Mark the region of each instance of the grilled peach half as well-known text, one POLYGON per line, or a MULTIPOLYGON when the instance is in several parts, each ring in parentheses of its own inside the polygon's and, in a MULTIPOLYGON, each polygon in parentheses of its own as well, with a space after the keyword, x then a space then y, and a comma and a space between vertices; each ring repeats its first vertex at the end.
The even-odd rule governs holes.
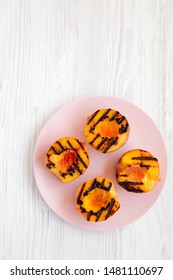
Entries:
POLYGON ((83 183, 78 189, 76 195, 77 211, 79 211, 87 221, 94 222, 99 222, 107 220, 110 217, 115 214, 118 209, 120 208, 120 203, 119 205, 117 194, 113 185, 113 184, 109 179, 100 177, 98 178, 91 179, 83 183))
POLYGON ((125 116, 122 115, 122 114, 115 110, 108 108, 110 109, 100 109, 96 111, 87 118, 87 122, 85 126, 85 132, 84 130, 85 137, 87 141, 92 147, 100 152, 105 153, 112 152, 118 149, 124 145, 127 141, 129 136, 129 130, 130 132, 129 124, 125 116))
POLYGON ((86 170, 89 164, 89 160, 88 151, 85 143, 82 142, 78 139, 73 137, 63 137, 52 144, 48 151, 47 151, 45 163, 48 170, 54 174, 63 182, 70 182, 76 179, 83 174, 86 170))
POLYGON ((148 192, 154 189, 154 188, 160 180, 160 171, 158 159, 151 154, 150 152, 144 150, 138 149, 134 149, 136 150, 131 150, 125 153, 120 159, 117 166, 116 173, 116 179, 119 185, 123 187, 124 189, 128 191, 137 193, 148 192))

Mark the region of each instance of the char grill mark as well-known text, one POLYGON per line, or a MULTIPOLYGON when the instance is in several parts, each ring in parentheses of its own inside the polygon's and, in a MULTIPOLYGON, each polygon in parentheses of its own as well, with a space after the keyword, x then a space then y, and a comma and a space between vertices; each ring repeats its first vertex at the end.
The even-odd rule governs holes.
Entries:
POLYGON ((85 154, 88 159, 89 157, 86 151, 84 151, 84 155, 85 154))
POLYGON ((49 163, 45 165, 48 167, 46 168, 51 169, 52 165, 49 163))
POLYGON ((125 118, 123 115, 121 118, 116 118, 116 120, 117 124, 121 124, 123 122, 125 118))
POLYGON ((85 208, 81 206, 80 205, 81 213, 86 213, 87 212, 85 208))
POLYGON ((138 182, 126 181, 122 181, 124 182, 119 182, 119 184, 123 186, 136 185, 143 185, 143 182, 138 182))
MULTIPOLYGON (((106 207, 101 207, 100 210, 96 211, 98 212, 94 212, 91 210, 89 211, 87 215, 87 221, 89 221, 91 216, 93 215, 96 216, 96 221, 95 219, 96 223, 99 219, 103 211, 107 210, 106 217, 105 215, 105 220, 108 219, 108 218, 110 215, 113 207, 115 203, 115 199, 112 198, 110 203, 108 203, 106 207)), ((87 211, 83 208, 85 212, 87 211)))
POLYGON ((77 159, 81 162, 84 167, 87 168, 87 165, 86 164, 80 156, 76 150, 72 145, 69 140, 68 142, 67 140, 67 142, 70 147, 71 148, 75 151, 77 155, 77 159))
POLYGON ((59 141, 55 142, 58 144, 62 151, 65 151, 66 150, 63 146, 59 141))
POLYGON ((89 195, 89 193, 93 190, 97 188, 102 189, 106 191, 109 191, 112 185, 112 183, 110 183, 108 187, 106 187, 101 183, 96 181, 98 180, 94 179, 92 183, 88 189, 88 190, 84 192, 83 196, 85 196, 89 195))
POLYGON ((104 187, 105 190, 109 191, 111 188, 112 184, 111 181, 106 189, 104 187))
POLYGON ((82 144, 79 140, 75 138, 76 141, 82 149, 83 151, 84 149, 84 148, 82 144))
POLYGON ((51 162, 50 162, 46 164, 47 168, 50 169, 55 167, 55 164, 51 162))
POLYGON ((75 170, 72 166, 68 168, 67 171, 68 172, 64 172, 60 174, 64 179, 67 175, 73 176, 74 172, 75 174, 75 170))
POLYGON ((131 186, 123 186, 123 188, 129 192, 141 193, 144 191, 138 188, 135 188, 131 186))
POLYGON ((50 148, 53 153, 57 155, 59 155, 59 153, 52 145, 51 148, 50 148))
POLYGON ((75 153, 77 153, 77 157, 78 159, 82 164, 85 168, 86 170, 87 166, 86 163, 85 163, 77 152, 75 153))
POLYGON ((66 176, 67 175, 73 176, 74 172, 75 174, 75 169, 73 164, 72 166, 70 166, 67 170, 66 176))
POLYGON ((150 165, 146 165, 142 163, 138 164, 141 166, 139 167, 145 167, 143 168, 149 169, 150 167, 150 165))
POLYGON ((88 190, 83 194, 83 196, 87 196, 93 189, 97 188, 97 183, 96 179, 94 179, 88 190))
POLYGON ((93 120, 100 110, 97 110, 91 117, 88 121, 87 124, 88 126, 90 124, 92 120, 93 120))
POLYGON ((114 121, 117 116, 118 116, 119 112, 117 110, 110 118, 109 120, 112 121, 114 121))
POLYGON ((138 156, 140 157, 133 157, 130 159, 135 160, 147 160, 154 161, 158 161, 158 159, 154 157, 150 157, 140 156, 142 157, 138 156))
POLYGON ((72 177, 74 172, 75 174, 75 170, 80 174, 82 174, 82 172, 79 168, 76 163, 73 163, 68 169, 67 171, 72 177))
POLYGON ((87 221, 89 221, 91 216, 94 214, 95 216, 95 213, 91 210, 90 210, 87 215, 87 221))
POLYGON ((107 146, 103 151, 103 153, 105 153, 109 150, 111 146, 117 144, 118 138, 119 137, 114 137, 110 138, 110 140, 107 146))
POLYGON ((106 213, 105 220, 109 217, 109 216, 115 203, 115 199, 112 198, 109 206, 107 210, 107 215, 106 213))
POLYGON ((144 191, 142 190, 141 189, 136 187, 136 188, 132 186, 144 185, 143 184, 143 182, 134 182, 127 181, 123 182, 119 182, 120 185, 126 190, 130 192, 133 192, 140 193, 144 191))
POLYGON ((124 125, 122 124, 121 128, 119 129, 119 133, 122 134, 126 132, 127 132, 128 127, 128 123, 124 125))
POLYGON ((97 150, 101 148, 101 146, 109 139, 107 137, 103 137, 102 141, 100 142, 96 148, 97 150))
POLYGON ((79 174, 82 174, 82 172, 79 168, 76 163, 73 163, 73 166, 79 174))
POLYGON ((92 132, 94 130, 98 123, 102 121, 106 118, 108 118, 107 114, 108 114, 111 109, 107 109, 103 114, 92 127, 91 127, 89 132, 92 132))
POLYGON ((96 217, 96 223, 98 221, 103 211, 103 208, 102 208, 97 212, 96 217))
POLYGON ((65 172, 61 173, 60 172, 60 176, 64 178, 67 176, 67 173, 63 173, 65 172))
POLYGON ((97 138, 100 137, 100 134, 97 134, 94 138, 89 144, 91 144, 92 145, 97 138))
POLYGON ((101 183, 104 187, 105 179, 104 177, 101 183))
POLYGON ((79 193, 77 197, 77 204, 78 204, 82 205, 83 203, 80 198, 81 198, 83 191, 85 187, 86 183, 84 183, 81 188, 79 193))

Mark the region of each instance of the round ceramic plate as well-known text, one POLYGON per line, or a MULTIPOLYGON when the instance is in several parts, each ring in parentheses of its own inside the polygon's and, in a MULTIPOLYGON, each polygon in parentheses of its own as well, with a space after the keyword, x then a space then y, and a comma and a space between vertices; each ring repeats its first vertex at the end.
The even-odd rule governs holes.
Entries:
POLYGON ((154 203, 160 194, 164 184, 167 168, 167 155, 165 145, 161 135, 158 129, 149 116, 137 107, 129 103, 124 100, 113 97, 99 96, 94 97, 90 97, 78 100, 68 104, 56 112, 47 122, 43 128, 39 136, 35 147, 34 156, 34 172, 38 188, 42 196, 52 210, 60 217, 66 221, 80 227, 91 230, 108 230, 124 226, 134 221, 145 213, 154 203), (87 143, 90 159, 90 165, 84 174, 74 181, 69 183, 63 183, 45 167, 45 155, 51 144, 60 138, 66 136, 72 136, 86 142, 84 135, 84 128, 86 123, 87 117, 97 110, 102 108, 111 108, 117 110, 128 119, 130 126, 130 135, 126 144, 117 151, 107 154, 103 154, 95 150, 87 143), (139 194, 128 192, 122 188, 116 183, 115 174, 116 166, 119 159, 126 151, 138 148, 147 150, 153 154, 159 160, 161 172, 161 181, 150 193, 139 194), (87 180, 96 177, 106 177, 112 180, 117 191, 119 201, 121 206, 117 213, 104 222, 87 222, 80 213, 76 211, 76 200, 75 196, 78 188, 81 184, 87 180))

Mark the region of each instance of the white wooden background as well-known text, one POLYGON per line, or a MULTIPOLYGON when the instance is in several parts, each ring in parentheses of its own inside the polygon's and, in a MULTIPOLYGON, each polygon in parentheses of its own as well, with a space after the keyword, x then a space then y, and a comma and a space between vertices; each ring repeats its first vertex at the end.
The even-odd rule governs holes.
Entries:
POLYGON ((173 95, 173 1, 169 0, 13 0, 0 0, 0 133, 0 259, 173 259, 173 172, 170 171, 173 166, 172 145, 173 95), (160 197, 151 209, 141 218, 132 224, 123 228, 105 232, 93 232, 74 227, 62 220, 52 212, 43 200, 38 190, 34 179, 32 162, 35 143, 41 129, 44 124, 53 113, 62 106, 80 97, 97 94, 114 96, 126 99, 143 109, 154 121, 159 128, 165 140, 169 155, 169 169, 166 183, 160 197))

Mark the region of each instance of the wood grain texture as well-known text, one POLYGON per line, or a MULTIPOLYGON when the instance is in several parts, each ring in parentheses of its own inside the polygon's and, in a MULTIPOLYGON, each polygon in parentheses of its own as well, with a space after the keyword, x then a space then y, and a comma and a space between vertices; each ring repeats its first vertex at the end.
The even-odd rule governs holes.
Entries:
POLYGON ((171 171, 173 167, 173 159, 169 156, 169 170, 164 190, 154 206, 139 220, 124 228, 106 232, 92 232, 74 227, 57 217, 48 207, 39 193, 34 179, 32 162, 34 146, 38 135, 43 125, 52 114, 63 105, 80 97, 96 95, 109 95, 123 98, 135 104, 144 110, 152 118, 159 128, 165 140, 169 154, 172 155, 173 84, 173 1, 168 0, 39 0, 0 0, 0 7, 0 123, 0 259, 173 259, 173 193, 172 189, 173 175, 171 171))

